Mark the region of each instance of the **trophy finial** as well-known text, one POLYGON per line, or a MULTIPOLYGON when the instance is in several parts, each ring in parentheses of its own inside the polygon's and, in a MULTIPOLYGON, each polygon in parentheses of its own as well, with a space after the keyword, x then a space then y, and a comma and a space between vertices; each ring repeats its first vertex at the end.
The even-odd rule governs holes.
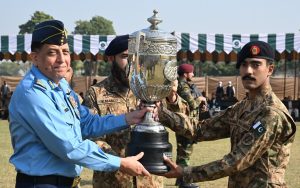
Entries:
POLYGON ((155 10, 153 10, 154 15, 146 20, 150 23, 151 23, 150 29, 154 30, 158 30, 158 29, 157 25, 162 22, 162 19, 161 19, 157 16, 158 12, 155 8, 155 10))

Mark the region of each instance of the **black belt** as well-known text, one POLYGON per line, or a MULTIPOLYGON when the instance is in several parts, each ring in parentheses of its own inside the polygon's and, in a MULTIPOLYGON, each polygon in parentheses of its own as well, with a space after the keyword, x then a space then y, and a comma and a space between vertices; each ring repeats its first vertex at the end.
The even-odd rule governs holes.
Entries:
POLYGON ((42 184, 59 185, 66 186, 75 187, 79 184, 80 180, 80 177, 78 177, 72 178, 63 176, 55 175, 37 176, 32 176, 21 173, 18 172, 17 174, 16 181, 19 182, 30 182, 38 184, 42 184))

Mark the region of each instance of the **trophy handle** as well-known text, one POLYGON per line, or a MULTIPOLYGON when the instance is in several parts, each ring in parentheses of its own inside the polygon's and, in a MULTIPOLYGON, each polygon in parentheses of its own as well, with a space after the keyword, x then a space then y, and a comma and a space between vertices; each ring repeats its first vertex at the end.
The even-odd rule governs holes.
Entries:
POLYGON ((138 66, 139 62, 139 51, 141 38, 143 37, 143 40, 145 40, 146 34, 143 32, 139 31, 136 36, 135 49, 133 60, 134 64, 134 74, 137 75, 138 75, 139 65, 138 66))

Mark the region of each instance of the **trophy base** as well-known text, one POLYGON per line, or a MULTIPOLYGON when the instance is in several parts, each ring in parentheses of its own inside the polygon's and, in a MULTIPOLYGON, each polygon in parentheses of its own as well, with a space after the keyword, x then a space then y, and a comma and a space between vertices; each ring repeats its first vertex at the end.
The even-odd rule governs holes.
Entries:
POLYGON ((164 162, 163 156, 165 155, 170 158, 172 157, 172 146, 168 141, 168 132, 165 130, 158 132, 146 132, 132 131, 131 134, 131 140, 129 144, 128 145, 126 153, 127 153, 127 156, 132 156, 136 155, 141 152, 145 152, 143 158, 139 160, 148 171, 153 174, 161 174, 165 173, 169 171, 169 168, 164 162))
POLYGON ((170 169, 169 167, 163 164, 160 166, 155 165, 157 166, 143 166, 152 174, 162 174, 167 173, 170 169))

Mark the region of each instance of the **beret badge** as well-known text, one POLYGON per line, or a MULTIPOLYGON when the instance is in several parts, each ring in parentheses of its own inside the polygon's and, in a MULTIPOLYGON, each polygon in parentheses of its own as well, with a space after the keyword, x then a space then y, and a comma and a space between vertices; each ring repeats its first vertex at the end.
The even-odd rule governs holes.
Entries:
POLYGON ((260 52, 260 48, 257 46, 252 46, 250 49, 251 54, 254 56, 258 55, 260 52))

